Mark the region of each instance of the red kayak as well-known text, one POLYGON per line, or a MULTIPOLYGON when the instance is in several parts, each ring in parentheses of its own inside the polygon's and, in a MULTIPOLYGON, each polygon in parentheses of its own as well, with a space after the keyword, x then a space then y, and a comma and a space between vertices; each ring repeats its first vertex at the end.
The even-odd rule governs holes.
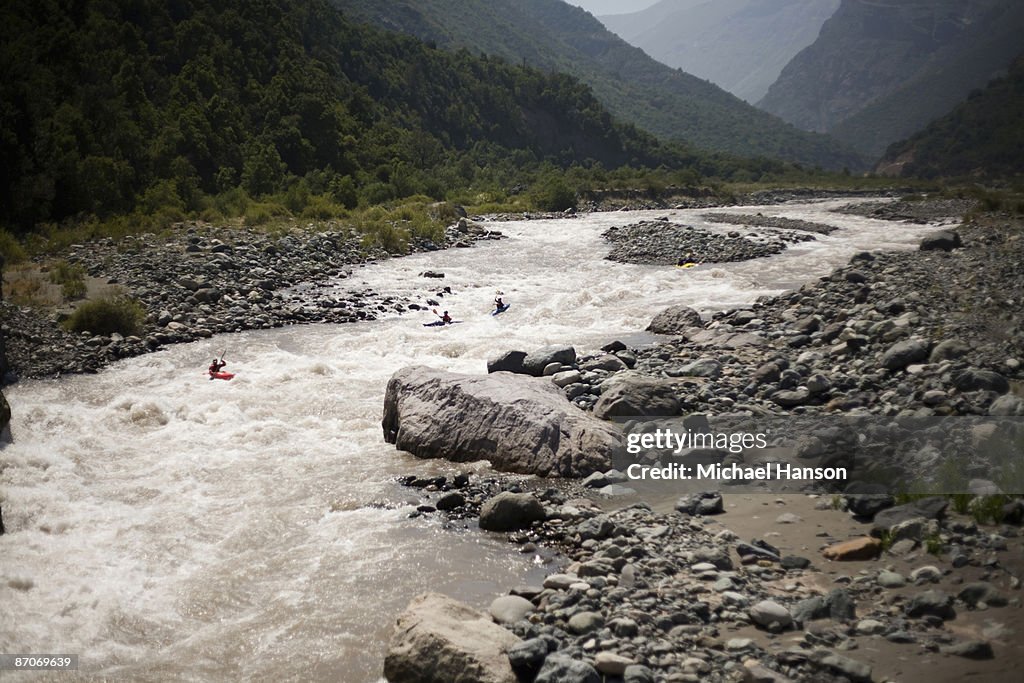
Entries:
POLYGON ((233 373, 223 372, 210 372, 209 375, 211 380, 214 379, 230 380, 235 376, 233 373))

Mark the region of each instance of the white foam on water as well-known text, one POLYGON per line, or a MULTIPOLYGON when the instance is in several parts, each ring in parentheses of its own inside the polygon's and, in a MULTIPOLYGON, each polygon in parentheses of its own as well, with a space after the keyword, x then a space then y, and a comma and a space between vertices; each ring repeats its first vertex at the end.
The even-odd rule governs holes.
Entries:
POLYGON ((703 227, 702 211, 609 213, 562 220, 499 223, 509 239, 369 265, 337 284, 339 291, 364 287, 424 299, 444 286, 453 288, 440 305, 463 323, 443 328, 422 327, 434 314, 414 311, 373 322, 334 326, 308 326, 222 336, 118 363, 96 375, 22 383, 7 390, 14 412, 11 442, 0 453, 0 482, 7 533, 0 540, 0 652, 80 653, 83 669, 102 677, 142 680, 192 679, 377 680, 393 619, 413 595, 436 589, 480 606, 513 585, 539 577, 529 556, 521 556, 497 538, 475 532, 445 530, 438 520, 406 519, 419 494, 395 485, 398 474, 456 473, 468 467, 416 460, 383 443, 380 424, 384 387, 393 371, 417 363, 464 372, 483 372, 486 359, 505 350, 568 342, 585 351, 643 329, 657 311, 677 302, 708 310, 750 303, 757 297, 826 273, 859 250, 909 248, 929 226, 907 226, 830 213, 833 202, 729 210, 830 222, 844 229, 768 259, 687 269, 625 265, 603 260, 610 247, 599 238, 606 228, 660 216, 703 227), (225 347, 234 381, 209 381, 204 375, 206 364, 225 347), (513 305, 504 315, 489 316, 496 291, 513 305), (425 269, 445 272, 443 281, 418 277, 425 269))

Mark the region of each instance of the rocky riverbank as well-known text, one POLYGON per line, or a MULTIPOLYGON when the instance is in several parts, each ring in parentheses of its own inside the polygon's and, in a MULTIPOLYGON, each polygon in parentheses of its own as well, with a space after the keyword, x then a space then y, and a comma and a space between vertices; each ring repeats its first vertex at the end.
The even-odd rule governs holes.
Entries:
MULTIPOLYGON (((187 342, 221 333, 317 322, 341 323, 375 319, 383 314, 421 308, 444 296, 443 287, 426 278, 422 300, 401 301, 367 289, 352 288, 339 296, 337 282, 348 278, 363 264, 390 256, 382 249, 365 247, 356 233, 336 225, 325 230, 297 229, 279 236, 251 229, 233 229, 194 223, 177 226, 168 236, 142 235, 72 246, 59 256, 82 269, 106 290, 120 292, 138 301, 147 312, 143 329, 137 336, 72 334, 60 325, 70 311, 19 307, 0 302, 0 311, 11 379, 54 376, 70 373, 93 372, 113 361, 153 351, 170 344, 187 342)), ((443 244, 422 242, 411 245, 413 251, 472 246, 475 241, 501 238, 500 232, 489 230, 485 224, 463 219, 446 230, 443 244)))
POLYGON ((1018 526, 979 526, 971 517, 954 513, 945 498, 922 499, 896 507, 892 498, 813 498, 703 494, 679 498, 672 511, 642 502, 606 513, 588 499, 556 489, 494 493, 493 481, 486 493, 467 483, 466 493, 438 493, 437 508, 443 510, 466 497, 479 513, 481 528, 509 532, 509 539, 530 554, 545 545, 559 548, 566 561, 540 585, 517 587, 491 604, 486 614, 472 610, 455 620, 504 625, 504 630, 474 629, 474 639, 455 636, 449 599, 436 595, 430 610, 412 606, 418 625, 411 631, 397 631, 384 669, 392 683, 421 679, 401 672, 430 670, 443 677, 486 660, 475 681, 529 681, 569 683, 683 681, 920 681, 974 676, 981 680, 1004 680, 1024 658, 1015 630, 1024 626, 1020 593, 1023 544, 1018 526))
MULTIPOLYGON (((747 309, 714 313, 708 320, 684 307, 670 308, 651 323, 650 331, 676 337, 654 347, 630 352, 628 365, 638 374, 666 384, 675 395, 683 412, 717 413, 736 410, 759 414, 784 411, 889 415, 986 415, 1014 383, 1024 381, 1024 319, 1019 310, 1024 297, 1024 237, 1019 219, 990 215, 925 240, 920 251, 857 254, 848 265, 793 292, 759 301, 747 309)), ((628 366, 605 358, 606 369, 593 367, 598 361, 591 356, 551 372, 581 371, 577 380, 563 385, 569 398, 587 410, 596 405, 612 375, 628 366)), ((1004 398, 996 410, 1005 410, 1012 398, 1004 398)))
MULTIPOLYGON (((453 499, 451 490, 423 508, 479 514, 481 528, 505 531, 526 553, 550 543, 566 556, 565 566, 537 586, 519 586, 492 603, 486 613, 455 610, 442 595, 418 599, 401 621, 384 669, 394 683, 409 680, 403 672, 420 668, 446 673, 451 666, 478 672, 474 680, 559 682, 856 681, 1010 680, 1024 661, 1024 650, 1015 634, 1024 626, 1020 590, 1024 570, 1020 499, 996 495, 1019 456, 1001 470, 976 457, 966 472, 975 478, 960 496, 923 498, 856 491, 829 496, 711 493, 637 499, 626 477, 619 471, 595 472, 583 483, 602 493, 582 498, 576 489, 481 490, 453 499), (471 629, 475 638, 458 637, 460 629, 471 629)), ((857 254, 848 265, 794 292, 705 318, 681 305, 653 320, 651 330, 674 337, 652 348, 632 349, 613 341, 599 353, 579 356, 570 346, 507 353, 487 368, 549 378, 573 403, 600 418, 691 415, 917 417, 1024 416, 1024 315, 1024 222, 1006 215, 984 213, 952 230, 927 237, 917 252, 857 254)), ((932 220, 963 207, 911 202, 877 214, 878 204, 857 208, 895 220, 932 220)), ((919 480, 933 480, 943 462, 916 465, 919 480)), ((965 442, 968 448, 985 448, 985 439, 965 442)))

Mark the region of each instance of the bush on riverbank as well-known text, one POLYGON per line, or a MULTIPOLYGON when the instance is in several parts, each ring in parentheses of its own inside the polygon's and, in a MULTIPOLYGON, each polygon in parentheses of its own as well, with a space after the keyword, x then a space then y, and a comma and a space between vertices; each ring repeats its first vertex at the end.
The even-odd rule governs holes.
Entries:
POLYGON ((81 298, 86 295, 85 271, 81 266, 69 263, 65 260, 59 260, 50 270, 49 277, 51 282, 60 286, 63 297, 68 300, 81 298))
POLYGON ((116 295, 86 302, 79 306, 64 324, 69 331, 81 333, 87 331, 95 335, 109 335, 115 333, 128 336, 140 334, 145 314, 144 308, 136 301, 123 295, 116 295))

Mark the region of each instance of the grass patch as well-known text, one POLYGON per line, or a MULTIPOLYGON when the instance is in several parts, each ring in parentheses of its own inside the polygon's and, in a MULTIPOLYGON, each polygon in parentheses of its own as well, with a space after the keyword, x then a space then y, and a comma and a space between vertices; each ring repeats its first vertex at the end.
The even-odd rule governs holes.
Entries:
POLYGON ((145 312, 142 306, 135 300, 123 295, 113 295, 83 303, 75 310, 64 324, 65 328, 73 332, 88 332, 95 335, 108 335, 116 333, 126 336, 137 335, 141 333, 145 312))
POLYGON ((65 260, 60 260, 50 269, 49 278, 52 283, 60 286, 62 294, 65 299, 72 300, 84 297, 86 293, 85 272, 83 266, 72 264, 65 260))

